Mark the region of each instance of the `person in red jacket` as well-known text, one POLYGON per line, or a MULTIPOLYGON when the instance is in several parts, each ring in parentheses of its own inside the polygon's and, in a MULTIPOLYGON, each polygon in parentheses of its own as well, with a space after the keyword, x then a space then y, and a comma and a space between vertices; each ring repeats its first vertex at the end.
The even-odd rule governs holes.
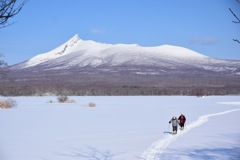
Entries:
POLYGON ((179 121, 180 129, 184 129, 184 125, 186 121, 186 117, 182 114, 181 114, 178 119, 179 121))

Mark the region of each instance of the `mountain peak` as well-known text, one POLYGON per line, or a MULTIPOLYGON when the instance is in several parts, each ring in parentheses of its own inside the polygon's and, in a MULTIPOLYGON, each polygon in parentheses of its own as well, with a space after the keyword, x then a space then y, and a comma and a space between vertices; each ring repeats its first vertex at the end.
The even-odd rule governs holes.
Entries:
POLYGON ((76 34, 70 39, 80 39, 78 34, 76 34))
POLYGON ((51 59, 53 59, 58 58, 67 54, 71 53, 71 52, 78 42, 81 41, 81 40, 78 35, 79 34, 76 34, 66 42, 60 46, 54 49, 53 50, 46 53, 40 54, 32 58, 27 61, 23 68, 25 68, 37 65, 44 62, 49 61, 51 59))
POLYGON ((73 46, 75 44, 79 41, 81 40, 78 35, 79 34, 76 34, 66 42, 65 45, 69 46, 73 46))

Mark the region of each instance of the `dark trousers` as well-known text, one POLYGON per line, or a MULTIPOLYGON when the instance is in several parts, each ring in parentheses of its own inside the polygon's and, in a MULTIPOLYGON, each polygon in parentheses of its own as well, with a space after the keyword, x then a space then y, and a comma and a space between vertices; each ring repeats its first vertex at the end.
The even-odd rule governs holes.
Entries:
POLYGON ((173 126, 173 131, 177 131, 177 126, 173 126))
POLYGON ((184 128, 184 123, 181 123, 179 124, 181 128, 184 128))

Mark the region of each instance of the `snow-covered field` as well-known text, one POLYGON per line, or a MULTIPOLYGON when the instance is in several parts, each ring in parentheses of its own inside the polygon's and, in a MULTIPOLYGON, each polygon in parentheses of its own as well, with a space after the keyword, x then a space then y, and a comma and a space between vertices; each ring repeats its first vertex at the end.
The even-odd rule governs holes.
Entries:
POLYGON ((56 101, 56 97, 13 97, 17 102, 17 106, 11 109, 0 109, 0 160, 159 160, 168 160, 172 159, 189 160, 208 159, 215 160, 236 160, 240 159, 240 96, 217 96, 204 98, 177 96, 150 96, 108 97, 69 97, 77 102, 73 104, 46 103, 50 100, 56 101), (174 115, 178 117, 181 113, 185 114, 187 120, 185 130, 179 131, 177 135, 171 135, 171 127, 168 122, 174 115), (96 107, 87 107, 90 102, 96 103, 96 107))

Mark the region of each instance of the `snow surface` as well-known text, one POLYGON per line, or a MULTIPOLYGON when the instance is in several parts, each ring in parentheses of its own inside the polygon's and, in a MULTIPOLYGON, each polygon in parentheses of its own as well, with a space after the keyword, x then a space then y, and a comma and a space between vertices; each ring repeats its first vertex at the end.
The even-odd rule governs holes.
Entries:
POLYGON ((69 97, 77 102, 73 104, 69 104, 47 103, 51 100, 56 101, 56 97, 13 97, 17 102, 17 106, 11 109, 0 109, 0 159, 3 160, 108 160, 162 160, 177 159, 184 160, 201 159, 236 160, 240 158, 240 96, 217 96, 200 98, 183 96, 151 96, 107 97, 69 97), (181 131, 179 130, 177 135, 171 135, 171 127, 168 123, 172 116, 179 116, 182 112, 187 118, 185 130, 181 131), (87 107, 90 102, 96 103, 96 107, 93 108, 87 107))
POLYGON ((186 48, 176 46, 168 45, 164 45, 153 47, 143 47, 136 44, 107 44, 96 42, 90 40, 86 41, 80 39, 76 33, 72 38, 62 45, 51 51, 46 53, 40 54, 30 59, 22 64, 19 68, 26 68, 31 67, 49 62, 49 64, 54 65, 58 65, 57 69, 61 66, 66 68, 74 66, 84 67, 89 65, 93 67, 106 64, 114 66, 126 64, 130 64, 135 65, 139 64, 144 65, 158 65, 160 61, 164 60, 180 62, 186 60, 191 61, 200 61, 208 57, 186 48), (59 65, 63 63, 65 65, 59 65))

